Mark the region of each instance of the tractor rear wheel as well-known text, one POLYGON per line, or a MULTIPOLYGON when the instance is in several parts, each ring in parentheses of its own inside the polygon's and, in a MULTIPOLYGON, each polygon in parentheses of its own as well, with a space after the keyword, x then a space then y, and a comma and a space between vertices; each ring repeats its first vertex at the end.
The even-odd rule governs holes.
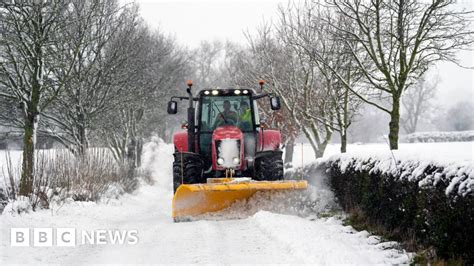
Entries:
POLYGON ((203 178, 203 162, 199 154, 187 152, 174 152, 173 173, 173 188, 175 193, 177 189, 181 184, 189 184, 204 183, 203 178))
POLYGON ((284 176, 283 173, 283 168, 282 151, 263 151, 261 152, 257 152, 255 159, 255 179, 261 181, 269 181, 282 180, 284 176))

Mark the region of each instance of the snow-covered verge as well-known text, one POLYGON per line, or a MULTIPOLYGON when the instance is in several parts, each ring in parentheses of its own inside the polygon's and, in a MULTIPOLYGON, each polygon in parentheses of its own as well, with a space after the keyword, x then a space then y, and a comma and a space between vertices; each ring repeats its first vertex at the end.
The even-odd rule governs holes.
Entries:
MULTIPOLYGON (((434 153, 421 149, 417 151, 401 149, 397 151, 354 152, 329 156, 321 160, 313 166, 325 171, 334 192, 339 202, 345 210, 360 209, 373 222, 383 226, 389 231, 397 232, 401 237, 406 236, 414 237, 417 245, 427 248, 432 246, 439 258, 455 258, 460 257, 469 262, 474 262, 474 252, 472 245, 474 237, 474 161, 468 155, 463 158, 449 158, 448 154, 454 151, 444 152, 444 148, 449 146, 445 144, 432 144, 431 147, 438 147, 438 151, 434 153)), ((463 150, 456 150, 453 152, 472 154, 472 141, 464 144, 463 150)), ((414 145, 420 147, 419 143, 414 145)))
POLYGON ((415 143, 426 142, 470 142, 474 141, 474 131, 448 131, 444 132, 417 132, 405 135, 400 137, 401 142, 415 143))
POLYGON ((116 200, 108 202, 71 202, 57 209, 36 211, 25 214, 10 213, 0 216, 0 264, 19 263, 37 264, 42 263, 68 264, 89 263, 99 264, 104 263, 117 264, 168 263, 299 263, 326 264, 330 263, 387 264, 409 263, 411 255, 398 248, 398 244, 393 242, 383 242, 379 237, 371 235, 365 231, 357 232, 352 227, 343 225, 338 217, 324 218, 317 214, 335 208, 332 193, 325 185, 324 180, 316 176, 312 177, 313 187, 303 196, 295 195, 291 196, 287 193, 275 194, 260 193, 246 202, 239 202, 225 211, 204 216, 192 222, 174 223, 171 217, 173 146, 156 143, 147 143, 144 148, 144 166, 151 170, 155 181, 153 185, 142 184, 134 193, 125 195, 116 200), (52 247, 32 247, 14 247, 10 245, 10 229, 19 227, 28 228, 32 234, 34 228, 53 228, 55 233, 59 227, 75 228, 78 238, 74 247, 58 247, 55 240, 52 247), (81 244, 79 233, 113 229, 124 230, 137 230, 139 242, 135 244, 112 244, 109 239, 108 244, 81 244), (303 199, 312 204, 297 203, 303 199))
POLYGON ((90 148, 83 157, 79 158, 66 149, 37 150, 35 154, 35 163, 33 189, 32 195, 27 198, 18 196, 18 191, 21 168, 21 151, 1 151, 0 156, 0 213, 5 208, 9 211, 26 212, 40 208, 52 208, 70 201, 106 201, 117 198, 123 194, 135 190, 139 181, 147 180, 147 171, 140 169, 130 173, 128 166, 117 163, 108 149, 100 148, 90 148))

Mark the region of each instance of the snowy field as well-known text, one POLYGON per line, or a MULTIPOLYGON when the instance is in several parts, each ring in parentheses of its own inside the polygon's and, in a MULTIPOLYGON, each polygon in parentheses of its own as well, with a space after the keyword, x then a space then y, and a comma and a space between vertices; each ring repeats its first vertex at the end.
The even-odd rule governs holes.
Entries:
MULTIPOLYGON (((435 162, 441 164, 457 163, 470 164, 474 164, 474 142, 441 142, 437 143, 399 143, 399 150, 393 151, 393 155, 392 154, 387 144, 378 143, 374 144, 348 144, 347 151, 348 156, 359 157, 379 156, 394 156, 397 159, 409 159, 435 162)), ((306 164, 314 162, 314 152, 309 144, 296 144, 294 152, 293 167, 301 167, 301 163, 306 164)), ((326 148, 323 159, 329 158, 340 153, 340 146, 332 144, 326 148)))
MULTIPOLYGON (((145 164, 153 170, 156 181, 153 186, 143 185, 132 195, 126 195, 118 200, 113 200, 106 204, 75 202, 30 214, 19 216, 10 213, 6 210, 0 217, 1 232, 0 247, 0 264, 13 263, 170 263, 331 263, 387 264, 404 263, 409 262, 409 254, 394 248, 396 243, 381 242, 377 236, 371 236, 366 232, 356 232, 351 227, 343 225, 339 218, 320 218, 316 215, 299 215, 298 211, 282 203, 287 195, 258 195, 245 204, 240 203, 221 213, 203 217, 195 222, 173 223, 171 216, 172 184, 171 180, 172 146, 150 143, 145 146, 145 164), (51 247, 10 247, 10 229, 19 227, 30 228, 32 234, 34 227, 75 228, 79 243, 74 247, 51 247), (138 230, 138 244, 110 244, 100 245, 80 242, 80 232, 93 232, 100 229, 138 230), (269 204, 268 198, 275 200, 276 204, 269 204)), ((332 194, 321 182, 316 182, 317 186, 307 190, 316 206, 311 207, 313 211, 323 210, 334 202, 332 194)), ((306 151, 305 158, 312 160, 310 152, 306 151)))

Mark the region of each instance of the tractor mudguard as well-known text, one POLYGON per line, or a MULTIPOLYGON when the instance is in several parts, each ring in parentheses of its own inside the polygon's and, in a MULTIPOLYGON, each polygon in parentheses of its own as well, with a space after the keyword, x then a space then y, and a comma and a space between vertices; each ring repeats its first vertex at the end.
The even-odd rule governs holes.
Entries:
POLYGON ((260 131, 258 135, 259 136, 258 141, 257 151, 273 150, 277 150, 280 148, 281 140, 281 135, 279 131, 277 130, 269 129, 265 129, 267 130, 260 131))
POLYGON ((173 143, 177 151, 182 152, 187 152, 188 150, 188 136, 187 131, 182 131, 175 133, 173 136, 173 143))

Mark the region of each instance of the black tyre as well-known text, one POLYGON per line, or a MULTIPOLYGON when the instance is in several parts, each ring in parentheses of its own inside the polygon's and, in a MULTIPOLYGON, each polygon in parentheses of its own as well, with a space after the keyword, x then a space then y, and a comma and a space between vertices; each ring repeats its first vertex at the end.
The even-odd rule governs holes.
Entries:
POLYGON ((255 159, 255 179, 261 181, 265 181, 263 180, 269 181, 282 180, 284 176, 283 168, 282 151, 264 151, 260 152, 257 152, 255 159))
POLYGON ((186 152, 174 152, 173 173, 173 185, 174 191, 175 193, 180 184, 188 184, 203 183, 203 162, 199 154, 186 152))

